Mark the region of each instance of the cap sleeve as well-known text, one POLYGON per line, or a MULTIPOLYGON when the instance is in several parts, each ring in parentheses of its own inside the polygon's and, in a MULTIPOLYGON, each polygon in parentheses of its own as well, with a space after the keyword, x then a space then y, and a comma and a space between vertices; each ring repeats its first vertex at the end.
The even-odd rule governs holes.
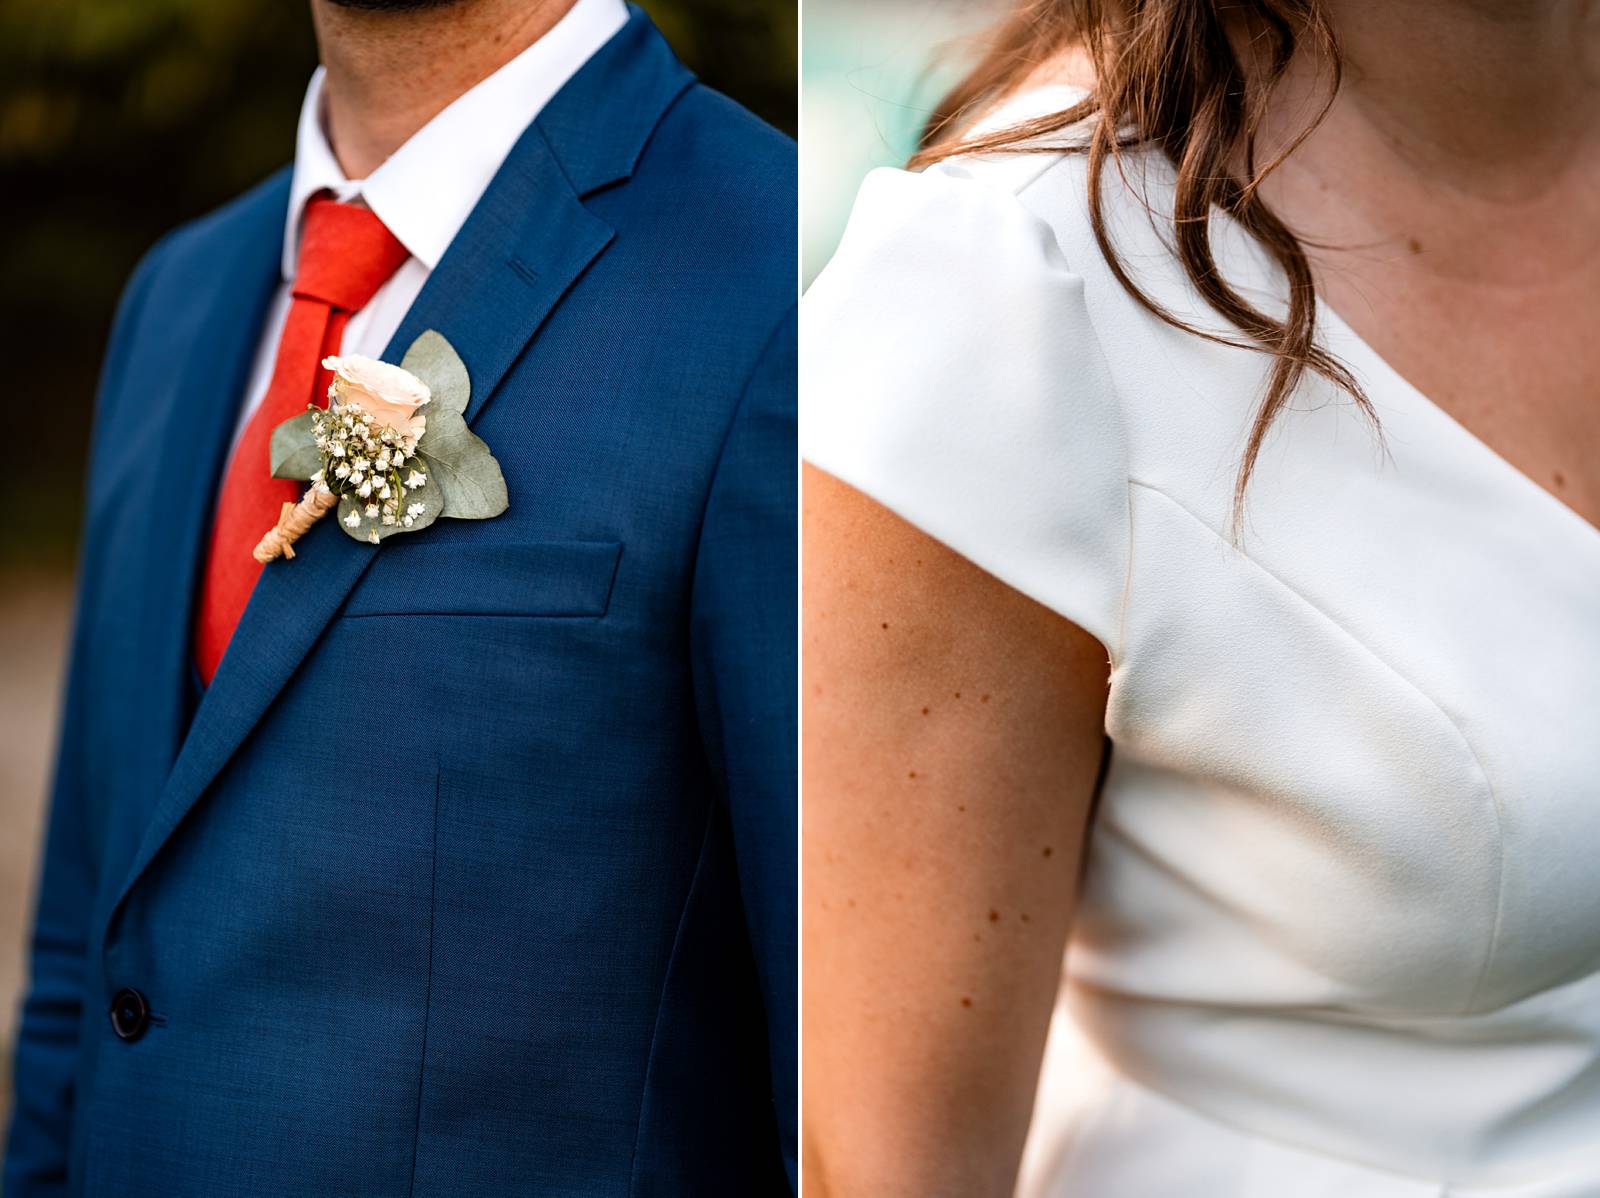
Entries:
POLYGON ((1117 655, 1130 533, 1125 436, 1111 378, 1088 315, 1082 279, 1069 270, 1050 227, 1007 190, 936 168, 920 174, 879 169, 864 182, 839 250, 802 302, 801 440, 804 459, 862 492, 1000 579, 1076 623, 1117 655))

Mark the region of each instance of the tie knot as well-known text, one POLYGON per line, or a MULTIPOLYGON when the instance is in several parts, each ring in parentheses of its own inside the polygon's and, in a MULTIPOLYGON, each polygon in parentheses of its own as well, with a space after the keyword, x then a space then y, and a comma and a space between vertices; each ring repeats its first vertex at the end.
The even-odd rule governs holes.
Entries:
POLYGON ((351 313, 362 308, 410 255, 371 209, 318 196, 308 203, 303 220, 297 268, 292 287, 293 295, 320 301, 351 313))

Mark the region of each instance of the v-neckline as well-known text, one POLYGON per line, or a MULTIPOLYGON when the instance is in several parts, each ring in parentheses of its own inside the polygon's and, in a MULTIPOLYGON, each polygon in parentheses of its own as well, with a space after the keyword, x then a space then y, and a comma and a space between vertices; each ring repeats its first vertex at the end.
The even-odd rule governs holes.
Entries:
MULTIPOLYGON (((1364 338, 1319 293, 1316 300, 1319 329, 1330 328, 1364 360, 1368 368, 1365 373, 1375 374, 1396 391, 1443 423, 1477 455, 1488 460, 1493 468, 1512 479, 1514 485, 1534 491, 1542 503, 1557 510, 1560 516, 1577 525, 1581 534, 1600 548, 1600 524, 1590 520, 1494 447, 1415 385, 1364 338)), ((1343 359, 1351 356, 1347 352, 1335 354, 1343 359)))

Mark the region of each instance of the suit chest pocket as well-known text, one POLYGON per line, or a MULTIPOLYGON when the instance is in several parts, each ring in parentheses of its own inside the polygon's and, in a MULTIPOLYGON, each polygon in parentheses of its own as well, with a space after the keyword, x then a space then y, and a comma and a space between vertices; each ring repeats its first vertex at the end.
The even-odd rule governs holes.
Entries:
POLYGON ((349 598, 342 614, 349 618, 432 615, 565 618, 600 617, 606 613, 622 550, 621 542, 567 540, 557 541, 451 542, 442 540, 411 544, 398 537, 386 545, 349 598))

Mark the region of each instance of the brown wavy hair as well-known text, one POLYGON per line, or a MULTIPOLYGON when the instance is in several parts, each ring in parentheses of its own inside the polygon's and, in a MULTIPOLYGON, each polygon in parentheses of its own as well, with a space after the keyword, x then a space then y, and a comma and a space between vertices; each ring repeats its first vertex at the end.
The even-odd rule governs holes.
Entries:
POLYGON ((999 24, 979 61, 937 106, 908 165, 914 169, 960 153, 1079 151, 1087 156, 1089 210, 1094 236, 1116 280, 1147 310, 1171 325, 1209 340, 1255 349, 1273 357, 1271 373, 1248 437, 1234 489, 1234 530, 1241 528, 1244 495, 1271 425, 1308 369, 1346 392, 1376 429, 1376 413, 1353 374, 1315 340, 1316 300, 1312 270, 1301 241, 1262 201, 1259 184, 1321 123, 1340 84, 1341 62, 1337 40, 1318 0, 1021 0, 999 24), (1174 247, 1184 272, 1202 297, 1240 333, 1237 337, 1195 327, 1157 305, 1135 282, 1109 239, 1103 213, 1102 180, 1108 163, 1121 170, 1121 153, 1145 146, 1164 153, 1177 170, 1172 218, 1174 247), (1065 110, 979 135, 967 132, 974 118, 1018 88, 1046 63, 1073 49, 1086 55, 1093 87, 1082 101, 1065 110), (1270 254, 1288 281, 1288 308, 1281 320, 1259 310, 1227 283, 1214 260, 1210 221, 1213 207, 1232 215, 1270 254), (1267 161, 1258 162, 1257 143, 1269 97, 1302 46, 1319 55, 1330 76, 1325 100, 1311 122, 1267 161), (1048 137, 1082 123, 1088 135, 1065 141, 1048 137))

